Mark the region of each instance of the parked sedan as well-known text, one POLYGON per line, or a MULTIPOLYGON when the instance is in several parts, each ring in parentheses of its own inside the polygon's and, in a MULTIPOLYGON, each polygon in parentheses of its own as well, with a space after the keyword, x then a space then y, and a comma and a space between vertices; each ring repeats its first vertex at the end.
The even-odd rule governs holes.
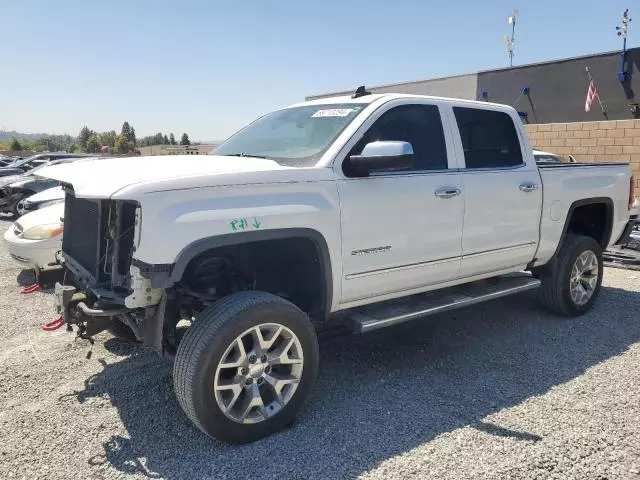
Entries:
POLYGON ((65 197, 64 189, 60 186, 56 186, 42 191, 20 201, 17 206, 17 211, 29 212, 37 210, 53 204, 63 202, 65 197))
POLYGON ((51 161, 45 164, 39 166, 21 175, 13 175, 0 178, 0 213, 7 213, 17 216, 23 215, 26 211, 23 200, 35 194, 59 185, 59 182, 49 179, 38 177, 38 171, 46 166, 48 166, 76 161, 80 159, 90 159, 91 157, 68 157, 51 161))
POLYGON ((56 253, 61 250, 63 227, 64 203, 59 203, 27 214, 14 223, 5 233, 4 237, 10 256, 18 263, 27 268, 32 267, 43 268, 52 263, 56 263, 56 253))
POLYGON ((86 154, 60 153, 44 153, 42 154, 38 154, 19 160, 8 165, 9 166, 0 167, 0 177, 12 175, 19 175, 41 165, 50 163, 50 162, 61 159, 74 158, 81 158, 91 156, 86 154))

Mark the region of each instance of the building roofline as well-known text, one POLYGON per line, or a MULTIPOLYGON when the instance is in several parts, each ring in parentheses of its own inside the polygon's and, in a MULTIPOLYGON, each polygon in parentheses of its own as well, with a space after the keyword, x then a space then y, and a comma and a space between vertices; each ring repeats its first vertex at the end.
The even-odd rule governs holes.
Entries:
MULTIPOLYGON (((610 51, 583 55, 565 58, 561 58, 529 63, 512 67, 504 67, 482 70, 476 72, 453 75, 438 77, 432 77, 419 80, 415 80, 403 82, 392 83, 367 87, 369 89, 386 88, 416 84, 426 82, 452 79, 488 73, 501 72, 509 70, 515 70, 544 65, 562 63, 566 62, 612 55, 621 53, 619 50, 610 51)), ((312 94, 305 97, 307 100, 325 96, 339 96, 352 94, 353 90, 340 91, 312 94)), ((626 51, 638 50, 640 47, 630 48, 626 51)))

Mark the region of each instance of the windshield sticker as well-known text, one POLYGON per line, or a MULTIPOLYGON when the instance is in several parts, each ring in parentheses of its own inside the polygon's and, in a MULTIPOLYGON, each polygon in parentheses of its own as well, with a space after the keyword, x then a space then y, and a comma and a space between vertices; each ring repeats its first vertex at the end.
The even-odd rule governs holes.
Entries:
POLYGON ((323 109, 315 112, 312 116, 312 118, 325 117, 345 117, 349 115, 354 109, 323 109))

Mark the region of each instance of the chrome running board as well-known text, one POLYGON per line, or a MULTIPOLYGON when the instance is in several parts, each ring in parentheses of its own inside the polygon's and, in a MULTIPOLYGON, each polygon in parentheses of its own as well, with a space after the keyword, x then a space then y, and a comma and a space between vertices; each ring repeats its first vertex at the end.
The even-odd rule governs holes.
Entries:
POLYGON ((351 322, 353 330, 358 333, 362 333, 451 310, 457 309, 506 296, 534 289, 539 287, 540 281, 526 274, 508 275, 434 291, 350 309, 344 313, 351 322))

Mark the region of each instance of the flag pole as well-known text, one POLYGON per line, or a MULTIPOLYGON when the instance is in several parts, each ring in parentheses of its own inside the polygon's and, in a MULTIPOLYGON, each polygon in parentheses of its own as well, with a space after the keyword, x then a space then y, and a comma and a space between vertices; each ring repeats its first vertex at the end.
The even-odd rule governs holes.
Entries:
MULTIPOLYGON (((594 85, 597 88, 596 84, 591 73, 589 66, 585 66, 585 70, 588 76, 590 84, 592 81, 594 85)), ((598 91, 597 98, 598 102, 601 108, 603 115, 606 116, 607 114, 604 106, 600 98, 600 95, 598 91)))

